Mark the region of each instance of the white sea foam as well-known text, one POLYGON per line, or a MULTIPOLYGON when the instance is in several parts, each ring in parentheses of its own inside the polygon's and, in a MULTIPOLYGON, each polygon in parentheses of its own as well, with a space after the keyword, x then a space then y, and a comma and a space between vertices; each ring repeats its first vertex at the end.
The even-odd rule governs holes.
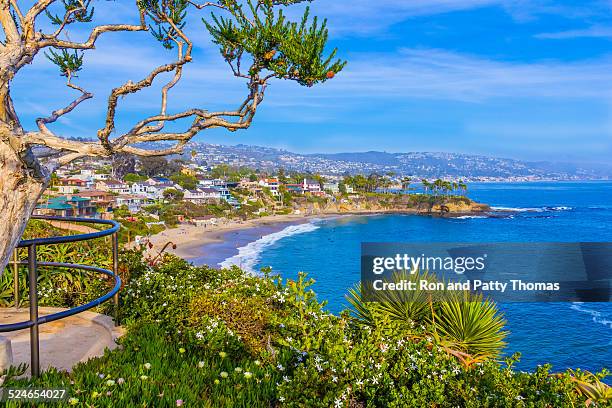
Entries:
POLYGON ((261 238, 242 247, 238 248, 238 254, 228 258, 219 264, 221 267, 226 268, 235 265, 240 267, 244 270, 253 274, 257 273, 254 268, 263 250, 280 240, 287 237, 316 230, 319 226, 311 222, 297 225, 291 225, 280 231, 261 237, 261 238))
POLYGON ((504 212, 542 212, 545 210, 542 208, 525 208, 505 207, 491 207, 492 210, 504 212))
POLYGON ((571 308, 574 310, 591 315, 594 322, 601 324, 607 327, 612 329, 612 321, 609 316, 607 317, 602 315, 602 313, 598 311, 584 307, 582 302, 573 302, 571 308))
POLYGON ((456 219, 477 219, 490 218, 487 216, 480 216, 472 215, 467 215, 463 216, 453 217, 456 219))
POLYGON ((555 206, 551 207, 547 206, 545 207, 491 207, 491 209, 495 211, 506 212, 536 212, 557 211, 569 211, 574 209, 568 206, 555 206))

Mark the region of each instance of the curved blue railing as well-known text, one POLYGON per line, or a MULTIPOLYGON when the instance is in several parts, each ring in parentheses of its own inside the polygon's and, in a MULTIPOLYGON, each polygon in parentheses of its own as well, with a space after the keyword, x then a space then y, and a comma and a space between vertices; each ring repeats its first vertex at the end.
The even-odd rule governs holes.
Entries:
MULTIPOLYGON (((15 259, 13 263, 16 276, 18 265, 27 265, 29 274, 29 298, 30 319, 26 321, 0 325, 0 333, 30 328, 31 366, 32 376, 38 376, 40 371, 39 366, 39 348, 38 325, 58 320, 83 312, 99 305, 114 297, 115 305, 115 323, 117 323, 118 294, 121 288, 121 280, 118 274, 118 240, 117 233, 121 225, 117 221, 77 217, 34 216, 31 218, 52 221, 73 222, 95 224, 111 225, 111 228, 95 232, 72 235, 29 239, 20 241, 17 248, 28 248, 28 261, 19 261, 15 259), (37 272, 38 266, 73 269, 106 275, 114 280, 114 284, 111 290, 105 294, 83 305, 59 312, 39 317, 38 312, 37 272), (113 241, 112 249, 113 255, 113 271, 95 266, 58 262, 37 262, 36 257, 36 250, 38 246, 85 241, 112 235, 113 241)), ((16 285, 15 291, 16 299, 14 305, 18 305, 18 289, 16 285)))

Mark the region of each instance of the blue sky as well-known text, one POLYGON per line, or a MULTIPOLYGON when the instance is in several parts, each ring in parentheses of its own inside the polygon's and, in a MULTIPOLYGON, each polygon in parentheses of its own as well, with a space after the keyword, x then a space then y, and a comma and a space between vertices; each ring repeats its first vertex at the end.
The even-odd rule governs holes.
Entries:
MULTIPOLYGON (((200 134, 195 140, 227 144, 245 143, 284 148, 297 152, 388 151, 449 151, 536 160, 612 163, 612 0, 575 1, 509 0, 316 0, 310 5, 316 15, 329 18, 330 45, 339 48, 339 54, 349 65, 334 80, 310 89, 280 80, 272 84, 250 130, 232 133, 213 129, 200 134)), ((52 127, 59 135, 95 137, 95 130, 103 126, 105 103, 111 88, 142 77, 158 64, 171 60, 172 54, 159 47, 148 33, 109 34, 100 40, 96 50, 86 52, 84 69, 77 82, 97 95, 52 127)), ((244 98, 245 83, 232 77, 195 15, 188 27, 197 45, 194 62, 186 68, 183 82, 171 92, 170 111, 196 106, 207 109, 233 108, 244 98)), ((15 105, 26 126, 32 128, 34 119, 66 104, 74 94, 66 89, 55 68, 41 54, 35 62, 19 73, 12 86, 15 105)), ((119 131, 129 127, 140 118, 155 113, 159 105, 159 87, 129 96, 119 103, 119 131)), ((100 22, 121 22, 135 18, 131 1, 98 1, 96 11, 100 22)), ((71 39, 83 38, 89 27, 71 30, 71 39)), ((292 7, 290 14, 297 16, 304 6, 292 7)), ((22 1, 24 8, 32 2, 22 1)))

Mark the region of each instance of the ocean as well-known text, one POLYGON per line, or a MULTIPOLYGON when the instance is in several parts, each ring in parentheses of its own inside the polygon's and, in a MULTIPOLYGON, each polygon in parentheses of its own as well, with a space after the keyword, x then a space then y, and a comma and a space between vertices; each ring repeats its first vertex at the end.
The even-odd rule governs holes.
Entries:
MULTIPOLYGON (((360 280, 360 243, 366 242, 612 242, 612 182, 533 182, 529 183, 474 183, 469 185, 468 197, 503 211, 499 217, 473 216, 454 218, 406 215, 341 216, 336 218, 316 220, 305 224, 287 226, 281 229, 273 227, 234 233, 232 249, 219 243, 218 249, 208 246, 207 253, 216 254, 217 260, 201 259, 195 263, 219 264, 226 266, 233 263, 254 272, 267 265, 286 278, 294 278, 300 270, 316 280, 313 288, 319 299, 328 301, 327 309, 336 313, 347 307, 345 296, 349 288, 360 280)), ((508 303, 499 305, 505 316, 509 333, 505 354, 510 355, 517 351, 523 354, 518 369, 531 370, 540 364, 551 363, 555 372, 568 368, 579 368, 594 371, 612 367, 612 303, 568 303, 508 303)))

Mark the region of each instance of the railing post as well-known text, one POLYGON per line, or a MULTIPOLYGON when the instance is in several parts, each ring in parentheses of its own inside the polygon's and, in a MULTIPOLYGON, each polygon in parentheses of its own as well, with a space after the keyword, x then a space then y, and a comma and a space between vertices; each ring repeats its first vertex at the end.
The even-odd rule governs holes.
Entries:
POLYGON ((19 277, 18 252, 17 248, 14 249, 13 258, 13 264, 14 286, 14 293, 15 309, 19 308, 20 299, 19 292, 19 277))
MULTIPOLYGON (((112 241, 113 263, 113 273, 115 280, 118 275, 118 232, 115 232, 112 236, 112 241)), ((119 294, 118 292, 113 296, 114 306, 114 322, 117 327, 119 324, 119 294)))
POLYGON ((28 246, 28 264, 29 286, 29 298, 30 320, 33 324, 30 328, 31 365, 31 377, 38 377, 40 373, 39 354, 39 341, 38 318, 38 305, 37 282, 37 271, 36 248, 36 244, 28 246))

